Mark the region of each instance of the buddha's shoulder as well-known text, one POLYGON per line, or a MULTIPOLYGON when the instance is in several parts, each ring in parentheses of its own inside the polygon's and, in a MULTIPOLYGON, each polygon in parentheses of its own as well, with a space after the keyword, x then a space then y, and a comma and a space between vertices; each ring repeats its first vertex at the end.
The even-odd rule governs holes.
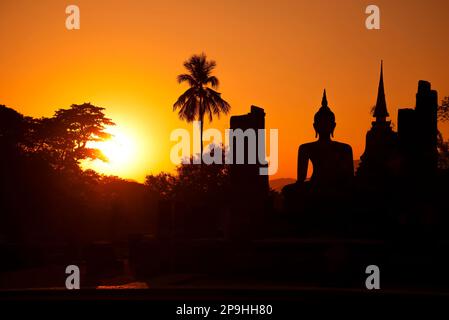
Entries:
POLYGON ((316 144, 316 142, 308 142, 310 143, 305 143, 300 145, 299 148, 300 152, 302 150, 307 150, 314 147, 316 144))
POLYGON ((349 152, 352 152, 352 147, 348 144, 336 141, 333 141, 335 147, 341 150, 349 152))

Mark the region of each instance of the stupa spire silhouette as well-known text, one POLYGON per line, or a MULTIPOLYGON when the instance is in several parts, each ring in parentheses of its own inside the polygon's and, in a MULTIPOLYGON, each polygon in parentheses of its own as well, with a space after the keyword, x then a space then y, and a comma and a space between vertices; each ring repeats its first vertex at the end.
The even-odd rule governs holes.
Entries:
POLYGON ((376 119, 376 122, 385 122, 387 117, 389 116, 387 109, 385 94, 383 78, 383 62, 381 59, 381 64, 380 77, 379 81, 377 99, 373 114, 373 115, 376 119))
POLYGON ((365 150, 361 157, 361 161, 356 175, 372 178, 387 177, 391 170, 391 163, 393 163, 397 148, 397 133, 392 130, 391 122, 386 120, 389 115, 386 103, 383 76, 383 61, 381 61, 380 77, 379 81, 377 99, 373 112, 375 119, 372 123, 371 129, 367 132, 366 139, 365 150))

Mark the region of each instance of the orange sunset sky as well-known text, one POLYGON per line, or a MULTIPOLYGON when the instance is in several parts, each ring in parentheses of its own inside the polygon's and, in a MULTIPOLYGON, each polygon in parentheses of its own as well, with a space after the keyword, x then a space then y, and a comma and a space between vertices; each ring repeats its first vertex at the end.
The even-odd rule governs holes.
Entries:
MULTIPOLYGON (((182 122, 172 110, 173 103, 187 87, 176 83, 176 75, 184 72, 182 64, 191 54, 204 52, 218 63, 215 74, 221 81, 220 92, 232 107, 231 115, 247 113, 252 103, 266 110, 266 127, 279 129, 279 171, 273 178, 296 177, 297 145, 315 139, 312 126, 313 116, 321 102, 322 89, 326 87, 330 107, 336 113, 337 124, 335 139, 352 144, 355 159, 359 158, 364 148, 365 134, 372 120, 370 111, 376 100, 380 60, 384 59, 384 77, 387 102, 392 122, 396 124, 398 107, 414 107, 418 79, 428 80, 439 93, 439 100, 449 94, 449 18, 449 1, 322 1, 248 0, 228 1, 62 0, 0 0, 0 102, 24 114, 36 117, 51 116, 56 109, 69 107, 73 103, 89 102, 106 108, 106 114, 117 123, 116 132, 124 138, 121 143, 133 145, 122 152, 131 152, 129 159, 114 167, 96 164, 91 165, 103 172, 142 181, 146 174, 173 170, 174 166, 170 161, 170 149, 175 143, 170 141, 170 132, 178 127, 192 130, 191 125, 182 122), (79 5, 81 15, 81 29, 69 31, 65 27, 65 7, 71 4, 79 5), (370 4, 379 5, 381 12, 381 30, 365 29, 365 7, 370 4)), ((229 123, 229 115, 210 124, 206 122, 205 129, 212 126, 224 132, 229 123)), ((449 132, 443 128, 447 140, 449 132)))

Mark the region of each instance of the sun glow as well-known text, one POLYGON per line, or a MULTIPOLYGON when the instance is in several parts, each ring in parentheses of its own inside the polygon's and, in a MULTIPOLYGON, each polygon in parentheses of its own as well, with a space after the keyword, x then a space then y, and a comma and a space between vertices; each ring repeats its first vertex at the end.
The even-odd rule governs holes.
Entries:
POLYGON ((132 156, 133 152, 133 148, 132 141, 126 136, 121 133, 115 133, 114 136, 107 140, 106 141, 97 143, 96 147, 102 151, 102 153, 107 157, 109 165, 122 165, 129 161, 132 156))
POLYGON ((102 142, 89 142, 87 147, 99 149, 107 159, 107 161, 103 161, 98 159, 91 161, 87 161, 83 164, 85 168, 90 168, 103 174, 123 176, 132 168, 137 156, 137 149, 135 140, 121 128, 117 127, 110 127, 105 131, 112 135, 112 137, 102 142))

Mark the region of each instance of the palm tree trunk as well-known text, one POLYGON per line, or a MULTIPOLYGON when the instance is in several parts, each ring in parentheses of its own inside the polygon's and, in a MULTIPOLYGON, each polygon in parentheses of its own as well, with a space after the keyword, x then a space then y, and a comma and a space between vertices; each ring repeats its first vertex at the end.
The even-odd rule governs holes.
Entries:
POLYGON ((203 123, 204 117, 203 104, 203 100, 201 96, 199 99, 199 111, 200 129, 200 164, 202 167, 203 161, 202 157, 203 155, 203 123))
POLYGON ((202 158, 203 154, 203 122, 204 114, 201 114, 200 117, 200 163, 202 166, 203 162, 202 158))

